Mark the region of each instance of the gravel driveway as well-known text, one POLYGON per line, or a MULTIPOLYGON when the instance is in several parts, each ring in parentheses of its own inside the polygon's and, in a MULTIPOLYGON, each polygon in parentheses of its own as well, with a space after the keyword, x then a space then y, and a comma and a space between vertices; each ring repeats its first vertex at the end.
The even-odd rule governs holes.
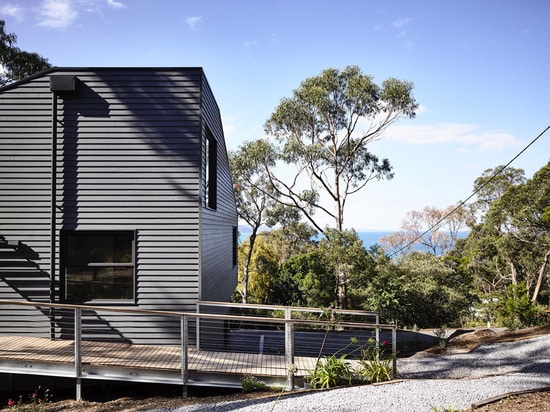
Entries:
POLYGON ((412 412, 432 411, 437 408, 467 409, 473 403, 495 396, 510 392, 550 386, 550 334, 535 338, 505 343, 485 344, 468 353, 436 356, 418 354, 411 358, 398 360, 398 370, 403 380, 391 383, 300 393, 285 395, 278 400, 274 397, 254 400, 195 405, 172 409, 156 409, 155 412, 197 412, 201 411, 224 412, 232 411, 247 412, 277 411, 354 412, 358 411, 383 412, 393 411, 412 412))

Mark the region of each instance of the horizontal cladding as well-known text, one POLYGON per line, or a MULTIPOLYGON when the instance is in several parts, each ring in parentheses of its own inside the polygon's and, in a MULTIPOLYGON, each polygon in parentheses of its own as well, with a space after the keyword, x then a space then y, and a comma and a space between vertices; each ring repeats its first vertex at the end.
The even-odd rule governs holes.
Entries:
MULTIPOLYGON (((0 297, 8 299, 21 299, 41 301, 49 301, 50 248, 51 162, 51 107, 52 97, 48 90, 49 83, 46 79, 24 87, 25 94, 15 88, 0 94, 0 195, 0 239, 10 243, 12 248, 0 247, 0 297), (24 103, 30 97, 34 102, 31 106, 24 103)), ((33 309, 9 309, 2 307, 2 324, 0 328, 5 334, 4 322, 10 319, 34 323, 33 333, 48 326, 47 318, 40 311, 33 309)))
POLYGON ((233 227, 237 227, 237 217, 233 186, 228 160, 227 152, 219 109, 213 95, 205 78, 203 78, 203 93, 201 101, 202 106, 203 120, 212 134, 216 137, 217 145, 218 172, 217 177, 217 206, 215 211, 204 207, 201 212, 201 252, 202 266, 201 299, 206 300, 229 301, 236 284, 236 267, 233 263, 233 227))
MULTIPOLYGON (((57 189, 58 229, 99 230, 137 230, 136 281, 137 304, 142 309, 191 310, 199 296, 199 199, 201 107, 200 102, 202 73, 201 69, 157 70, 150 69, 121 71, 107 69, 98 71, 60 70, 61 73, 74 74, 79 79, 78 96, 58 96, 57 189)), ((0 284, 0 296, 13 296, 19 284, 27 294, 48 299, 49 256, 52 99, 47 75, 0 93, 0 235, 12 242, 22 241, 39 255, 36 265, 44 277, 33 276, 24 281, 13 269, 4 277, 9 283, 0 284)), ((129 333, 144 337, 155 328, 127 325, 122 329, 129 333)))

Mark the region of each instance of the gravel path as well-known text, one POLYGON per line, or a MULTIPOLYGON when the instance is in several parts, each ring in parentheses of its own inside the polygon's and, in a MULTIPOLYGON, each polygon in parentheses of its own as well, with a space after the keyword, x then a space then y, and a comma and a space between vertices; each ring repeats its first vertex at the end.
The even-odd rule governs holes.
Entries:
POLYGON ((482 345, 470 353, 438 356, 416 355, 411 358, 398 360, 398 368, 402 381, 377 385, 360 386, 324 391, 297 393, 282 396, 278 401, 276 397, 247 401, 236 401, 213 404, 188 406, 170 410, 158 409, 154 412, 200 412, 204 411, 223 412, 260 412, 264 411, 337 412, 357 411, 382 412, 394 411, 411 412, 432 411, 436 408, 452 407, 453 410, 469 408, 472 403, 505 393, 550 386, 550 334, 539 337, 513 342, 482 345))

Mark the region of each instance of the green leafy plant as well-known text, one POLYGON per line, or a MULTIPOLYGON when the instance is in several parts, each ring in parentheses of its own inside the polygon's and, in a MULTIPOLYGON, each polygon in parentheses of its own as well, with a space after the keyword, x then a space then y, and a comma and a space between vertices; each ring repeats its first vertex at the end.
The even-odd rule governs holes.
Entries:
POLYGON ((458 411, 452 406, 442 406, 441 408, 432 406, 432 411, 435 412, 453 412, 458 411))
POLYGON ((241 378, 241 385, 243 392, 262 391, 267 389, 267 385, 265 382, 258 379, 252 375, 246 375, 241 378))
POLYGON ((21 394, 16 402, 13 398, 8 400, 8 407, 11 411, 18 412, 26 411, 33 412, 40 412, 44 411, 46 404, 50 402, 50 393, 48 389, 43 390, 40 386, 38 389, 29 395, 26 402, 21 394))
POLYGON ((397 373, 393 367, 393 353, 390 357, 385 355, 385 348, 387 345, 387 341, 382 341, 379 345, 372 337, 368 342, 369 346, 361 351, 362 354, 359 360, 359 365, 355 372, 356 378, 359 382, 368 384, 381 382, 391 380, 397 373))
POLYGON ((360 365, 356 372, 358 379, 363 383, 377 383, 387 381, 392 379, 393 371, 393 357, 382 359, 372 352, 367 352, 363 358, 359 361, 360 365))
POLYGON ((351 366, 346 361, 347 354, 343 354, 339 356, 334 355, 326 357, 319 361, 317 363, 315 370, 308 375, 312 387, 318 389, 323 389, 352 383, 353 377, 351 366))
POLYGON ((434 330, 434 334, 438 339, 438 343, 441 348, 445 348, 447 344, 447 339, 446 341, 447 334, 447 330, 446 325, 440 325, 442 326, 438 329, 434 330))

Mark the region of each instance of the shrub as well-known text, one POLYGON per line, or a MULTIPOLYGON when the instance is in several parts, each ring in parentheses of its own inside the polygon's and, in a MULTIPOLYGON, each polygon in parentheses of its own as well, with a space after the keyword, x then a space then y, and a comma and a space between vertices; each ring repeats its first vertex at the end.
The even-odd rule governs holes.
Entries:
POLYGON ((394 354, 385 357, 385 348, 386 344, 385 340, 380 346, 377 346, 375 340, 369 340, 370 347, 363 349, 358 368, 355 372, 356 378, 362 383, 370 384, 371 383, 377 383, 390 380, 398 372, 393 369, 394 354))
POLYGON ((351 367, 346 361, 346 353, 338 357, 335 355, 325 357, 317 362, 315 370, 308 375, 312 387, 318 389, 322 389, 349 384, 351 384, 353 379, 353 375, 351 367))
POLYGON ((267 389, 267 384, 263 381, 262 381, 251 375, 246 375, 241 378, 241 385, 243 392, 261 391, 267 389))

